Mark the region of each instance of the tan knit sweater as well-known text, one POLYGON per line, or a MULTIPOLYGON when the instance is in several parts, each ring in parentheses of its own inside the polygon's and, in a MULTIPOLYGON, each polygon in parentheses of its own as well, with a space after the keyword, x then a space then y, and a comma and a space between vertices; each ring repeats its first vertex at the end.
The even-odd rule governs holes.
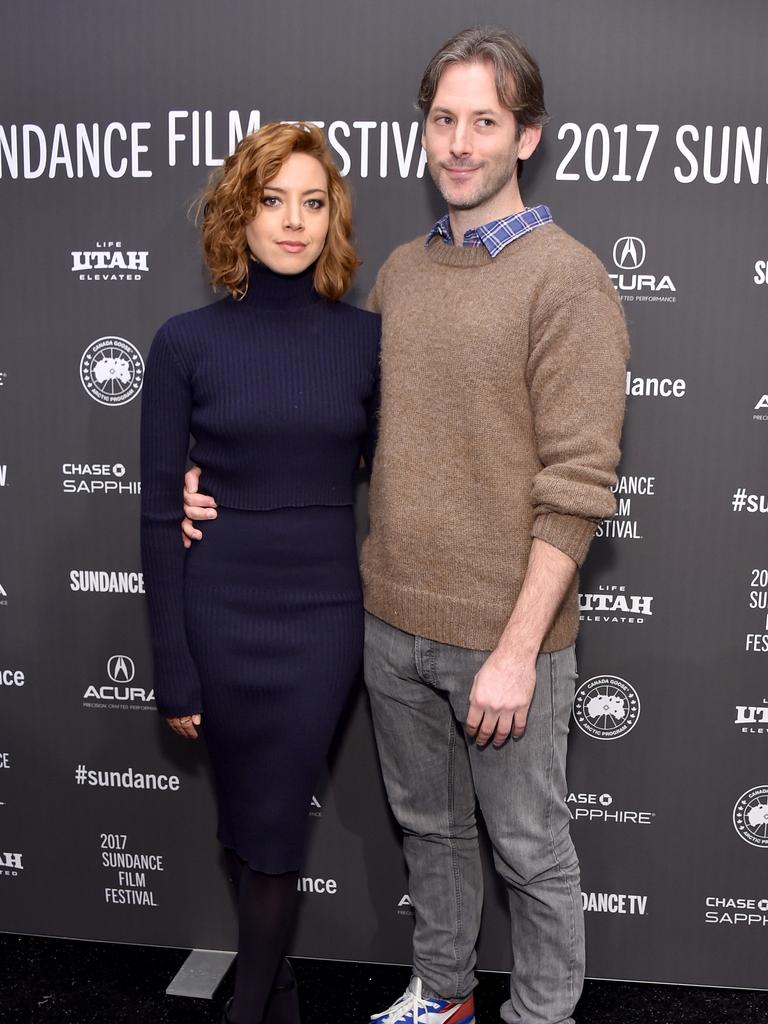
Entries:
MULTIPOLYGON (((521 589, 533 536, 550 543, 582 564, 598 521, 616 511, 611 486, 619 456, 628 343, 621 305, 602 265, 593 254, 555 225, 546 225, 514 241, 493 259, 484 248, 452 247, 435 237, 425 249, 423 237, 396 249, 379 272, 369 303, 383 315, 381 419, 370 494, 370 531, 361 556, 367 610, 407 632, 467 648, 493 649, 506 625, 521 589)), ((577 582, 575 578, 541 649, 559 650, 575 640, 578 625, 577 582)))

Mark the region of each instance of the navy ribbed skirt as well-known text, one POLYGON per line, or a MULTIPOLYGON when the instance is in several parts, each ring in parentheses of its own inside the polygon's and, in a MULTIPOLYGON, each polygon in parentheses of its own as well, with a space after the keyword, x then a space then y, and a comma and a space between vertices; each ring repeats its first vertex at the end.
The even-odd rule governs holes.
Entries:
POLYGON ((274 874, 301 869, 312 796, 345 702, 362 666, 363 614, 352 506, 314 506, 250 512, 219 507, 217 520, 203 525, 204 538, 188 552, 185 573, 185 612, 190 648, 202 681, 202 731, 208 746, 218 798, 218 839, 258 871, 274 874))

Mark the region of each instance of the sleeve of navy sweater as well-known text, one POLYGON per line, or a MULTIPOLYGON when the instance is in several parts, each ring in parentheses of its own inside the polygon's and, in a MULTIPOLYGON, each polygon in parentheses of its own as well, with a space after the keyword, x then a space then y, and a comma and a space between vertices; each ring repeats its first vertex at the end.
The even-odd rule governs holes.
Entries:
POLYGON ((143 387, 141 434, 141 538, 142 560, 152 633, 155 673, 154 683, 157 708, 166 717, 194 714, 202 710, 199 679, 188 645, 184 616, 183 587, 185 552, 180 535, 183 476, 187 462, 192 396, 190 380, 173 348, 169 331, 166 325, 157 332, 148 356, 143 387))

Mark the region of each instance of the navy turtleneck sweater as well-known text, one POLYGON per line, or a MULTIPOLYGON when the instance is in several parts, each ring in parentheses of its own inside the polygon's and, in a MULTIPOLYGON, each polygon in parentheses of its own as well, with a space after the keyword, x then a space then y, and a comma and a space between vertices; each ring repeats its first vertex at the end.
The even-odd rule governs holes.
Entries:
POLYGON ((187 647, 183 608, 184 551, 180 539, 182 477, 189 459, 202 469, 200 489, 214 496, 219 505, 236 509, 262 510, 313 505, 352 505, 355 475, 361 454, 370 467, 378 403, 379 317, 345 304, 324 299, 313 290, 313 267, 298 275, 279 275, 252 261, 246 297, 236 302, 231 297, 170 319, 158 331, 148 356, 143 388, 141 443, 142 511, 142 555, 153 635, 156 680, 161 680, 167 707, 176 706, 175 696, 188 693, 197 673, 187 647))

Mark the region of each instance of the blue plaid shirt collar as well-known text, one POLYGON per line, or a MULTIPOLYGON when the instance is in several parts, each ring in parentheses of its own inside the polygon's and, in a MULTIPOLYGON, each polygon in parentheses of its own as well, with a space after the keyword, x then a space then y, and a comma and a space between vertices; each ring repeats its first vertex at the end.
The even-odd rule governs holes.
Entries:
MULTIPOLYGON (((538 205, 469 230, 464 234, 463 247, 474 247, 484 245, 491 257, 495 257, 508 245, 516 239, 540 226, 554 222, 548 206, 538 205)), ((449 215, 445 213, 431 229, 426 239, 426 245, 436 236, 440 236, 446 244, 454 244, 449 215)))

